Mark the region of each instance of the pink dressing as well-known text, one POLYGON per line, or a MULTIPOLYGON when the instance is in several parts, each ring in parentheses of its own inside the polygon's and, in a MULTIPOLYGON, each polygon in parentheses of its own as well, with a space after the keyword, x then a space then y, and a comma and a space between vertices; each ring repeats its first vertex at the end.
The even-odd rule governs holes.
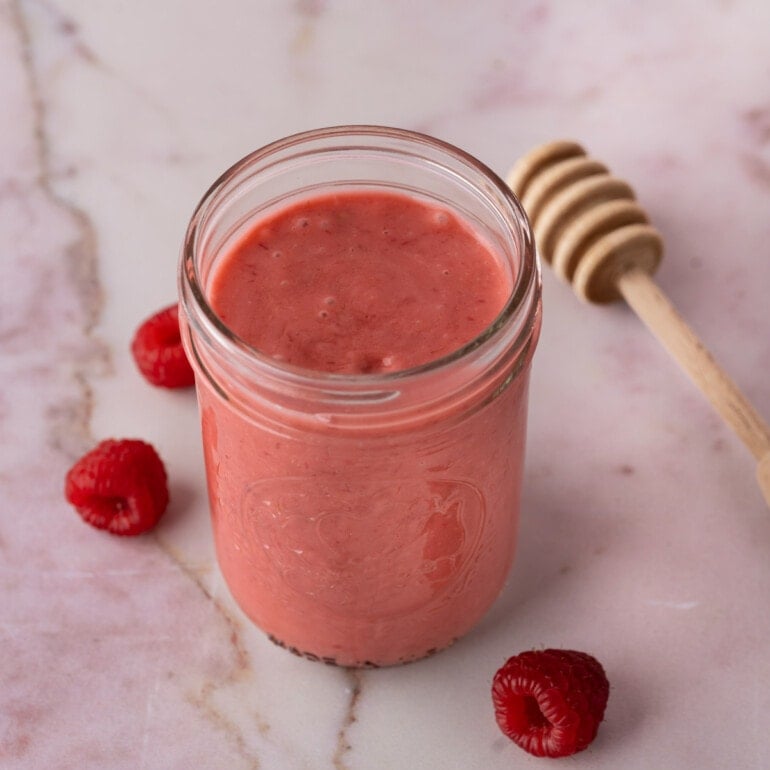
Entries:
MULTIPOLYGON (((347 430, 289 409, 277 413, 269 401, 256 398, 247 413, 242 410, 243 395, 230 402, 200 373, 197 382, 218 561, 231 592, 248 616, 277 642, 309 657, 348 666, 385 665, 417 659, 451 643, 475 624, 500 591, 512 559, 516 535, 525 427, 529 355, 518 375, 501 388, 507 370, 499 368, 484 385, 492 395, 463 412, 450 398, 440 412, 412 417, 410 424, 347 430)), ((207 290, 211 305, 237 335, 265 354, 308 369, 352 373, 404 370, 445 356, 479 335, 499 314, 511 292, 509 270, 487 242, 456 213, 418 199, 385 191, 326 192, 262 216, 217 262, 207 290)), ((439 398, 448 387, 440 376, 428 381, 439 398)))
POLYGON ((461 218, 448 209, 400 194, 381 192, 331 192, 300 201, 269 216, 247 232, 218 265, 211 284, 210 303, 229 328, 255 348, 275 358, 304 368, 343 373, 403 370, 438 359, 462 347, 490 325, 502 309, 510 291, 510 281, 492 250, 461 218))

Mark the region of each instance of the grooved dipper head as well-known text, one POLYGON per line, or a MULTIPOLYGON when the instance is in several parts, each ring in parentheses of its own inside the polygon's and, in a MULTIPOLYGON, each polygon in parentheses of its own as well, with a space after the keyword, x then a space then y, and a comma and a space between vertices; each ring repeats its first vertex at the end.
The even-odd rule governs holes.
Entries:
POLYGON ((616 280, 624 272, 636 267, 652 275, 660 263, 663 249, 661 236, 649 222, 644 210, 636 203, 633 190, 626 182, 612 176, 604 165, 588 156, 579 144, 569 141, 555 141, 535 148, 518 160, 507 175, 507 182, 519 199, 531 220, 538 251, 561 278, 571 284, 578 296, 590 302, 605 303, 620 298, 616 280))

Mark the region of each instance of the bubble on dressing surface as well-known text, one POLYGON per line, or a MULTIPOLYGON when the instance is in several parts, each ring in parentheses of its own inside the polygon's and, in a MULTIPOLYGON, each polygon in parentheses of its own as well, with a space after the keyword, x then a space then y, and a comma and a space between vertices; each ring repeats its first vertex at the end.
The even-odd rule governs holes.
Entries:
POLYGON ((336 302, 336 297, 330 295, 323 298, 322 303, 321 309, 317 313, 317 318, 321 320, 327 320, 330 316, 330 309, 336 302))
POLYGON ((441 210, 435 210, 431 216, 431 221, 436 225, 441 227, 446 226, 449 222, 450 218, 448 212, 441 210))
POLYGON ((349 371, 354 374, 375 374, 397 370, 401 367, 395 356, 391 355, 378 356, 373 354, 357 353, 350 352, 348 356, 349 371))

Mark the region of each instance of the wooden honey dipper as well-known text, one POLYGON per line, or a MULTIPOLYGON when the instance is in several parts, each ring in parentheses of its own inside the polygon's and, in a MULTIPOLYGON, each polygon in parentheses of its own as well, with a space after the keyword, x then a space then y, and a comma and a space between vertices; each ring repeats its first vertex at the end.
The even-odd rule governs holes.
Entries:
POLYGON ((634 192, 626 182, 612 176, 604 165, 588 156, 580 145, 570 141, 557 141, 537 147, 520 159, 508 174, 507 183, 520 200, 532 223, 538 251, 560 277, 571 284, 578 296, 589 302, 606 303, 622 297, 690 377, 757 460, 757 480, 766 501, 770 507, 770 429, 736 385, 721 368, 651 277, 662 259, 663 245, 661 237, 635 199, 634 192))

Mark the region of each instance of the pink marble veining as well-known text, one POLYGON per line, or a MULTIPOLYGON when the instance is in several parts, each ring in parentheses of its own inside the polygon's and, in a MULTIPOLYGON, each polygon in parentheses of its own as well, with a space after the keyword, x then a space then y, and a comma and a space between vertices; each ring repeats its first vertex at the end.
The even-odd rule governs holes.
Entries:
POLYGON ((98 4, 82 0, 0 0, 0 490, 0 767, 15 770, 46 768, 259 768, 267 770, 489 769, 540 766, 501 736, 492 719, 488 687, 495 669, 513 652, 539 646, 582 647, 601 658, 613 683, 609 707, 597 741, 569 766, 630 769, 770 768, 770 516, 754 483, 752 460, 626 307, 585 307, 550 274, 545 275, 543 331, 533 374, 527 470, 519 551, 507 588, 478 629, 454 648, 409 668, 350 674, 297 659, 269 644, 240 614, 223 586, 211 549, 194 400, 190 394, 160 393, 146 386, 132 368, 126 345, 139 320, 174 297, 177 251, 190 209, 216 174, 248 150, 287 133, 331 123, 376 122, 420 128, 464 147, 501 172, 533 144, 565 134, 578 139, 632 184, 667 242, 659 282, 760 410, 770 418, 770 332, 765 310, 770 278, 770 97, 769 6, 764 2, 644 3, 426 3, 250 2, 98 4), (155 534, 134 540, 118 540, 86 528, 61 499, 62 478, 74 456, 107 435, 139 435, 156 443, 171 473, 172 507, 155 534))

